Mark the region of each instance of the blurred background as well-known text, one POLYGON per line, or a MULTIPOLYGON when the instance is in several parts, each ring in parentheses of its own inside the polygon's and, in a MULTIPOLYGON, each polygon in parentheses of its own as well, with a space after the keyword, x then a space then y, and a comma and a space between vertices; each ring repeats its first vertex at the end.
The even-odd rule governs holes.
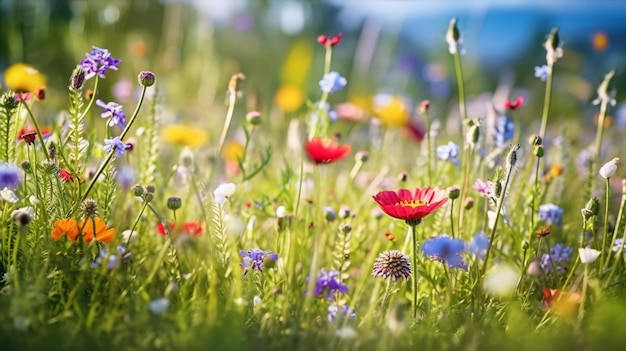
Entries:
MULTIPOLYGON (((412 108, 424 99, 430 99, 436 116, 444 118, 457 109, 454 66, 444 38, 450 19, 456 16, 462 33, 464 50, 463 62, 467 94, 473 100, 500 94, 502 99, 525 96, 528 108, 522 117, 527 121, 539 121, 545 84, 534 76, 534 67, 545 64, 545 51, 542 45, 551 28, 559 27, 565 56, 557 63, 552 121, 592 121, 598 109, 590 104, 605 73, 614 68, 618 71, 616 82, 618 103, 626 86, 622 73, 626 65, 626 0, 501 0, 497 1, 373 0, 282 1, 262 0, 138 0, 132 1, 0 0, 0 72, 14 62, 25 62, 35 67, 48 76, 48 105, 51 110, 67 106, 66 87, 71 70, 94 45, 109 49, 114 57, 121 59, 120 72, 109 72, 100 95, 102 99, 127 104, 134 101, 137 87, 135 75, 141 70, 153 70, 157 75, 160 92, 177 119, 207 119, 224 111, 228 80, 233 73, 242 72, 246 75, 244 88, 248 96, 246 109, 269 110, 289 116, 305 113, 307 100, 315 101, 320 96, 318 82, 322 75, 324 50, 316 41, 317 35, 343 33, 344 41, 334 49, 332 68, 348 78, 348 89, 331 97, 331 105, 349 101, 366 109, 375 94, 386 93, 402 96, 412 108)), ((626 107, 619 105, 610 113, 621 115, 617 122, 626 128, 626 107)))

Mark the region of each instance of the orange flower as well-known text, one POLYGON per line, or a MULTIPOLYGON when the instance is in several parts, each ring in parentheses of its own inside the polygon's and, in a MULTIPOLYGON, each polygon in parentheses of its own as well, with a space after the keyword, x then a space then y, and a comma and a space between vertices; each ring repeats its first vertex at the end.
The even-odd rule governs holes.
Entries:
POLYGON ((575 313, 582 300, 582 294, 579 292, 565 292, 555 289, 544 288, 543 292, 544 298, 542 303, 544 307, 553 310, 557 314, 564 317, 571 316, 575 313))
POLYGON ((553 166, 549 170, 544 177, 544 182, 548 182, 562 174, 564 170, 563 166, 557 164, 553 166))
POLYGON ((79 227, 82 228, 82 232, 85 242, 90 243, 94 238, 98 241, 106 243, 110 243, 113 241, 115 234, 115 229, 111 228, 107 229, 106 224, 101 218, 97 217, 89 218, 85 221, 84 220, 79 223, 79 227))
POLYGON ((66 234, 70 240, 75 241, 78 236, 78 225, 75 219, 68 218, 66 219, 61 219, 54 222, 54 227, 51 232, 52 239, 56 241, 60 239, 60 237, 66 234))

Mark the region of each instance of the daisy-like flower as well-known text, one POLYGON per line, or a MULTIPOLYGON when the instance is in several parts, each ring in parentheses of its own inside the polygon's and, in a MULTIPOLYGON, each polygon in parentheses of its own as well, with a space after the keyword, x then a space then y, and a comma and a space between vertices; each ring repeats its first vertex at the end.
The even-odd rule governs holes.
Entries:
POLYGON ((325 93, 334 93, 339 91, 344 88, 347 84, 347 79, 339 74, 338 72, 332 71, 325 74, 319 83, 320 90, 325 93))
POLYGON ((104 109, 101 114, 102 118, 108 119, 108 126, 112 126, 117 125, 120 129, 124 129, 126 121, 126 116, 123 110, 123 106, 114 102, 110 102, 106 103, 99 99, 96 101, 96 105, 104 109))
POLYGON ((106 139, 106 137, 104 141, 105 145, 103 147, 103 151, 107 153, 109 153, 114 150, 115 156, 117 158, 119 158, 123 156, 126 150, 126 144, 124 144, 121 140, 119 136, 117 136, 111 139, 106 139))
POLYGON ((306 144, 306 151, 309 158, 317 164, 324 164, 338 161, 346 157, 351 151, 351 146, 346 144, 340 145, 335 141, 315 137, 308 140, 306 144))
POLYGON ((241 265, 244 270, 244 275, 250 270, 254 270, 263 271, 264 263, 266 258, 272 261, 276 261, 278 255, 274 253, 270 250, 251 249, 247 250, 241 250, 239 251, 242 256, 242 261, 241 265))
POLYGON ((450 141, 447 145, 441 145, 437 147, 436 152, 439 159, 446 161, 446 160, 451 162, 455 165, 459 165, 458 155, 459 153, 459 147, 454 142, 450 141))
POLYGON ((465 248, 465 243, 461 240, 455 240, 446 235, 442 235, 428 240, 423 243, 422 248, 425 254, 433 259, 440 261, 451 267, 466 269, 467 267, 461 255, 465 248))
POLYGON ((91 217, 78 223, 78 227, 82 229, 82 234, 84 238, 85 242, 89 243, 95 238, 98 242, 111 243, 115 236, 115 228, 108 228, 105 222, 99 217, 91 217))
POLYGON ((473 188, 481 195, 485 197, 493 197, 495 194, 494 187, 494 183, 490 181, 484 181, 480 179, 477 178, 473 185, 473 188))
POLYGON ((402 96, 392 95, 385 93, 382 93, 375 95, 372 101, 373 114, 384 124, 393 127, 404 127, 408 125, 410 121, 410 107, 407 101, 402 96))
POLYGON ((380 192, 373 197, 383 211, 388 215, 395 218, 404 220, 408 222, 419 222, 424 217, 433 212, 440 207, 445 204, 448 199, 447 193, 445 190, 426 188, 417 188, 412 192, 407 189, 400 189, 396 191, 385 190, 380 192))
POLYGON ((389 250, 381 253, 377 258, 374 263, 372 271, 372 275, 384 278, 391 278, 395 282, 401 279, 405 279, 406 280, 410 278, 412 274, 411 265, 407 256, 397 250, 389 250))
POLYGON ((348 287, 344 284, 340 282, 337 278, 340 274, 340 272, 336 270, 332 270, 328 273, 325 269, 321 269, 319 276, 316 279, 316 283, 313 292, 313 296, 318 297, 325 297, 329 300, 333 300, 334 296, 332 295, 335 293, 348 293, 348 287))
POLYGON ((583 264, 589 264, 595 262, 600 255, 601 253, 600 251, 587 247, 583 248, 578 249, 580 260, 583 264))

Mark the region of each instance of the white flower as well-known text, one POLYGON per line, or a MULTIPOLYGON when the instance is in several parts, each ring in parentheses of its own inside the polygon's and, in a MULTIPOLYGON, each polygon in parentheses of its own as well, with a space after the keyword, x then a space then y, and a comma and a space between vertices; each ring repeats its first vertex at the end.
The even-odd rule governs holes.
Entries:
POLYGON ((262 299, 258 296, 254 296, 253 299, 253 306, 256 307, 260 305, 262 301, 262 299))
POLYGON ((126 243, 130 241, 130 242, 134 242, 135 241, 137 237, 137 233, 136 231, 132 231, 129 229, 122 231, 123 242, 126 243))
POLYGON ((38 198, 33 195, 30 195, 29 197, 29 201, 31 205, 36 206, 40 205, 41 203, 41 202, 38 198))
POLYGON ((583 248, 579 248, 578 250, 580 259, 583 264, 588 264, 592 263, 597 260, 601 252, 597 250, 589 248, 590 247, 587 247, 583 248))
POLYGON ((619 158, 613 158, 612 160, 606 163, 600 168, 599 173, 603 178, 608 179, 612 177, 617 169, 617 165, 619 161, 619 158))
POLYGON ((500 263, 493 266, 491 270, 485 275, 483 286, 484 290, 490 294, 497 297, 503 297, 510 296, 514 291, 517 285, 518 280, 520 276, 520 271, 511 265, 506 263, 500 263))
POLYGON ((335 335, 340 339, 352 339, 358 336, 356 332, 352 327, 348 326, 338 329, 335 333, 335 335))
POLYGON ((11 213, 11 217, 16 221, 17 221, 19 225, 24 226, 29 224, 35 216, 35 212, 34 208, 30 207, 23 207, 16 210, 15 210, 11 213))
POLYGON ((231 183, 226 183, 220 185, 215 189, 213 193, 215 201, 217 204, 222 205, 226 202, 228 198, 234 194, 236 190, 236 188, 235 184, 231 183))
POLYGON ((279 218, 284 218, 286 215, 286 210, 284 206, 278 206, 276 210, 276 216, 279 218))
POLYGON ((13 204, 18 202, 19 200, 18 198, 13 191, 5 187, 0 192, 0 197, 5 201, 13 204))

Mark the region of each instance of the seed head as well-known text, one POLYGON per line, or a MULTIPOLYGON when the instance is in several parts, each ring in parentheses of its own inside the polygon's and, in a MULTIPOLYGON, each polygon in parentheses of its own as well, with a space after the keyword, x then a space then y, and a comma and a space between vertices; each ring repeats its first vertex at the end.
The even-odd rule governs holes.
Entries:
POLYGON ((81 205, 81 209, 86 219, 87 218, 92 218, 96 216, 97 216, 99 208, 97 202, 93 199, 85 199, 81 205))
POLYGON ((408 257, 399 251, 395 250, 389 250, 381 253, 375 261, 371 275, 386 278, 391 278, 395 281, 402 279, 407 279, 412 276, 411 266, 408 257))
POLYGON ((85 72, 83 68, 79 65, 73 70, 73 71, 70 78, 70 88, 74 90, 80 90, 84 87, 85 77, 85 72))

